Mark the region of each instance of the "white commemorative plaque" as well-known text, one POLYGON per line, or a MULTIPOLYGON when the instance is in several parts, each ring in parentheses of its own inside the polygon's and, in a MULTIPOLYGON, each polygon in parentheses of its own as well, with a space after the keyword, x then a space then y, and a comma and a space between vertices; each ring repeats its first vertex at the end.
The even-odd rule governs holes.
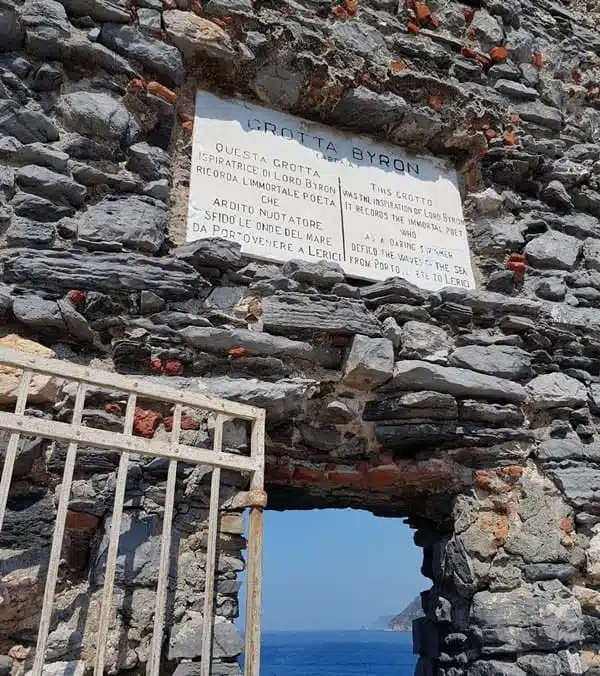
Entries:
POLYGON ((215 236, 240 243, 244 254, 258 259, 280 262, 295 259, 310 261, 326 260, 338 262, 348 276, 373 281, 399 276, 425 289, 435 290, 449 286, 474 289, 475 284, 470 261, 469 248, 455 172, 436 159, 406 156, 400 148, 373 143, 369 138, 352 136, 318 124, 241 101, 223 99, 206 92, 199 92, 196 99, 187 232, 187 242, 215 236))

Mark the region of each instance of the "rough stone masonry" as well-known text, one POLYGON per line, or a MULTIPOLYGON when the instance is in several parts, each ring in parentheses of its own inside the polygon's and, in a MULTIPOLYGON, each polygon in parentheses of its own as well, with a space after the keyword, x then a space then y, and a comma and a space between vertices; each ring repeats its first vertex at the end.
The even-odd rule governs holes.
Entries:
MULTIPOLYGON (((267 409, 268 490, 271 508, 361 507, 382 515, 407 517, 424 552, 423 573, 433 581, 414 631, 420 676, 596 676, 600 671, 600 379, 600 5, 594 0, 406 0, 0 0, 0 306, 4 344, 255 404, 267 409), (426 293, 397 278, 373 284, 354 282, 332 263, 272 265, 246 260, 234 244, 207 240, 184 245, 194 95, 198 87, 243 97, 343 128, 359 130, 417 152, 447 158, 459 170, 478 290, 426 293)), ((0 547, 0 674, 23 674, 30 669, 65 447, 27 438, 21 445, 0 547)), ((79 454, 45 674, 62 675, 90 672, 118 456, 86 447, 79 454)), ((137 460, 130 472, 115 594, 116 615, 107 640, 110 674, 144 674, 150 640, 165 478, 165 463, 137 460)), ((209 473, 183 466, 178 481, 174 538, 179 556, 172 576, 161 674, 198 674, 209 473)), ((244 547, 242 515, 233 498, 244 482, 234 475, 224 480, 212 674, 238 675, 237 591, 244 547)), ((73 407, 73 392, 50 392, 42 386, 28 414, 65 420, 73 407)), ((96 393, 83 418, 112 430, 122 425, 122 408, 96 393)), ((136 422, 139 434, 161 436, 169 427, 168 412, 141 411, 136 422)), ((211 436, 204 424, 191 418, 187 432, 200 446, 211 436)), ((232 426, 227 446, 247 453, 245 430, 232 426)), ((9 405, 13 383, 1 372, 2 405, 9 405)))

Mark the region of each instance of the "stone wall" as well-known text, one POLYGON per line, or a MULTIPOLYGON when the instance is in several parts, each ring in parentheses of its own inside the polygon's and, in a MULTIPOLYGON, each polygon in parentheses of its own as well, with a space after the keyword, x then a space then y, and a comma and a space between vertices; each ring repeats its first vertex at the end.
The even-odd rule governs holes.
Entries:
MULTIPOLYGON (((600 447, 597 437, 600 396, 600 198, 597 145, 600 138, 600 38, 596 3, 521 0, 419 1, 206 0, 0 0, 0 223, 3 240, 0 297, 4 335, 17 334, 49 347, 58 357, 263 406, 267 409, 268 488, 271 508, 355 507, 408 518, 424 551, 423 569, 434 585, 422 596, 426 617, 415 625, 420 674, 452 676, 568 676, 600 670, 600 447), (359 129, 410 149, 447 158, 459 171, 478 289, 424 292, 397 278, 371 285, 350 280, 332 263, 267 265, 244 259, 237 246, 216 240, 182 245, 189 178, 194 93, 198 86, 251 99, 341 127, 359 129)), ((0 673, 21 673, 29 667, 64 449, 30 440, 22 445, 1 543, 0 673)), ((72 673, 93 661, 98 595, 116 464, 115 455, 86 448, 79 456, 51 644, 48 673, 72 673)), ((117 619, 109 638, 110 673, 144 673, 151 627, 164 465, 135 461, 128 490, 122 570, 118 582, 117 619)), ((202 578, 207 474, 186 467, 179 478, 176 527, 179 568, 173 579, 163 673, 197 674, 202 578)), ((221 520, 215 675, 235 674, 239 639, 233 628, 243 540, 239 508, 221 520)), ((108 428, 122 422, 113 401, 92 397, 85 415, 108 428)), ((69 417, 71 399, 36 404, 32 415, 69 417)), ((244 452, 245 431, 233 426, 226 444, 244 452)), ((165 435, 167 410, 144 433, 165 435)), ((204 422, 191 431, 200 446, 211 436, 204 422)), ((229 477, 223 507, 242 485, 229 477)))

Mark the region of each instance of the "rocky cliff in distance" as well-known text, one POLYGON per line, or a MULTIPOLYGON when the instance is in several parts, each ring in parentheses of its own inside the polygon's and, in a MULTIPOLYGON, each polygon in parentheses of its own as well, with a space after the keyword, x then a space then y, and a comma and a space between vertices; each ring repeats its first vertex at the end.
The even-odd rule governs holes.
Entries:
POLYGON ((413 627, 413 620, 423 617, 424 613, 422 607, 421 597, 419 595, 397 615, 392 618, 389 623, 389 627, 392 631, 401 632, 411 632, 413 627))

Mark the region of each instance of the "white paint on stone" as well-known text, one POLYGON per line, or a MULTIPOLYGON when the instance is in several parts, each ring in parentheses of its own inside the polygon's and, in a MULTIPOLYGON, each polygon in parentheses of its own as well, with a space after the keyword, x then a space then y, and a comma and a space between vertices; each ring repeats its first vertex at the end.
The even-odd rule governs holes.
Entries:
POLYGON ((436 159, 409 157, 399 148, 377 144, 366 138, 345 135, 336 130, 291 116, 239 101, 224 100, 204 91, 197 93, 187 231, 187 242, 214 236, 241 243, 243 254, 270 261, 304 260, 309 261, 327 260, 340 264, 348 276, 376 281, 398 275, 421 287, 434 290, 449 286, 473 289, 475 285, 456 174, 436 159))

